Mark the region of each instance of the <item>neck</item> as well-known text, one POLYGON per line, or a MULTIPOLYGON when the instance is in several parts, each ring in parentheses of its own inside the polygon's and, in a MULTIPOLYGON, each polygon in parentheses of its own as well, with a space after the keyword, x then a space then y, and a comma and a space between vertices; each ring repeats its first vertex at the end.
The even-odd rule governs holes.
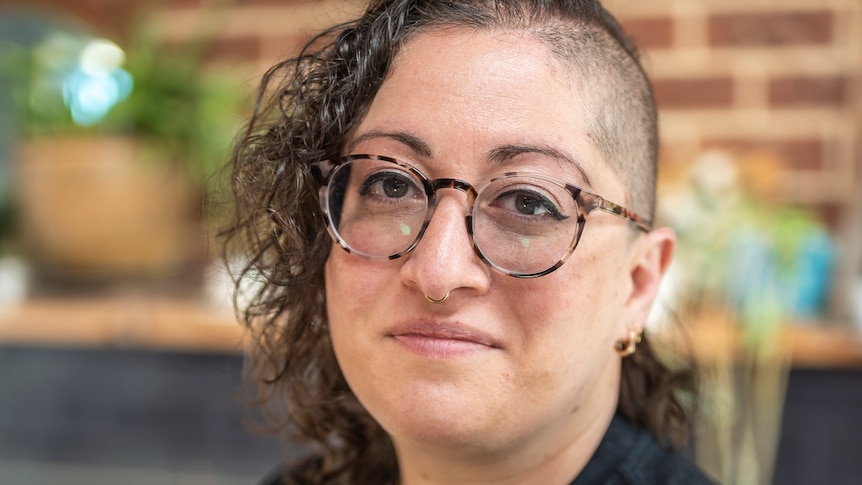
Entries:
MULTIPOLYGON (((521 440, 520 444, 505 450, 471 449, 452 447, 431 448, 416 444, 396 443, 400 474, 400 485, 435 485, 439 484, 456 485, 464 484, 481 485, 568 485, 583 469, 599 445, 613 417, 614 409, 594 414, 580 426, 571 426, 562 439, 549 442, 542 436, 535 436, 521 440), (541 447, 535 443, 545 443, 541 447)), ((550 436, 560 436, 559 430, 546 430, 550 436)))

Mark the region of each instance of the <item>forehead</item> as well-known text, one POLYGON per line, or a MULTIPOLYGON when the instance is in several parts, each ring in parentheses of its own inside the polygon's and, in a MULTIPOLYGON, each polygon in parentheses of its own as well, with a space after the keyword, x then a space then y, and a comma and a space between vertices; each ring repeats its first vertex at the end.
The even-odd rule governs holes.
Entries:
MULTIPOLYGON (((428 158, 458 158, 480 160, 497 147, 506 145, 547 147, 581 163, 592 179, 608 171, 592 142, 587 103, 573 68, 563 66, 542 41, 528 32, 505 30, 479 31, 456 28, 439 28, 422 31, 407 41, 396 56, 391 71, 349 143, 360 138, 366 147, 369 133, 404 132, 426 142, 429 149, 428 158)), ((387 140, 382 144, 389 148, 398 141, 387 140)))

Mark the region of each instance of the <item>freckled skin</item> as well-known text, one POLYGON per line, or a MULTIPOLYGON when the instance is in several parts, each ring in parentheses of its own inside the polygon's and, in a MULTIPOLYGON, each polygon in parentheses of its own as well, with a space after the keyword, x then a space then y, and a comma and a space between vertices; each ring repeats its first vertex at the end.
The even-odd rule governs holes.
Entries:
MULTIPOLYGON (((629 325, 644 320, 653 296, 641 296, 632 276, 645 243, 631 243, 630 228, 623 219, 599 212, 590 216, 577 250, 559 270, 537 279, 517 279, 492 271, 474 253, 464 223, 464 194, 445 190, 438 195, 438 208, 423 239, 411 254, 392 261, 371 261, 348 253, 334 245, 325 269, 327 303, 333 346, 346 379, 361 402, 394 440, 404 483, 567 483, 584 465, 601 438, 616 408, 621 358, 613 350, 614 342, 625 337, 629 325), (472 326, 493 337, 496 346, 453 358, 431 358, 410 352, 388 334, 395 324, 422 319, 472 326), (449 292, 446 302, 433 305, 423 295, 437 298, 449 292)), ((408 132, 430 147, 431 155, 422 155, 390 137, 372 137, 359 142, 351 151, 393 156, 421 167, 431 178, 454 177, 473 183, 501 170, 488 162, 489 151, 503 144, 542 144, 554 147, 582 163, 592 182, 591 190, 617 202, 627 200, 624 188, 606 167, 585 130, 579 94, 552 69, 556 62, 537 39, 515 32, 427 31, 409 40, 353 137, 373 132, 408 132)), ((574 168, 535 154, 513 159, 510 169, 539 171, 582 186, 584 182, 574 168)))

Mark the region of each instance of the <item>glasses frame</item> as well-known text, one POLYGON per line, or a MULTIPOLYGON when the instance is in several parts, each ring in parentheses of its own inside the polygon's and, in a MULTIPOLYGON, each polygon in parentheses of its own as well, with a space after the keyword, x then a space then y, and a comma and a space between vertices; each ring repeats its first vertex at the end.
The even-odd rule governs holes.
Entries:
POLYGON ((651 232, 651 222, 628 209, 573 184, 537 172, 506 172, 492 177, 477 189, 470 183, 459 179, 449 178, 431 179, 416 167, 400 160, 387 156, 371 154, 353 154, 330 160, 322 160, 311 164, 311 173, 319 185, 319 201, 330 236, 348 253, 360 255, 369 259, 393 260, 410 253, 422 239, 436 210, 437 192, 442 189, 452 189, 464 192, 467 197, 465 217, 466 228, 471 240, 474 251, 484 263, 500 273, 519 278, 534 278, 546 275, 561 267, 576 248, 581 238, 588 217, 594 210, 601 210, 630 221, 639 229, 647 233, 651 232), (480 192, 488 185, 503 178, 510 178, 517 176, 531 177, 547 181, 565 189, 572 197, 578 209, 578 227, 568 248, 556 263, 547 269, 532 273, 525 273, 509 270, 497 265, 486 256, 478 244, 473 232, 473 216, 474 204, 480 192), (405 249, 395 254, 384 256, 369 255, 352 249, 340 236, 331 219, 327 194, 331 177, 337 167, 356 160, 373 160, 394 164, 415 175, 422 183, 427 199, 426 216, 413 242, 405 249))

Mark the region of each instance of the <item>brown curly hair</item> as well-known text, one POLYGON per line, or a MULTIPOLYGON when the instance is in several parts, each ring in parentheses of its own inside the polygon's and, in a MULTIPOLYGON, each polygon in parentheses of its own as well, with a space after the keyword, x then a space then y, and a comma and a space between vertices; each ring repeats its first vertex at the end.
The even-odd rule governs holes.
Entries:
MULTIPOLYGON (((237 216, 225 233, 228 259, 243 255, 245 262, 236 270, 237 306, 253 336, 246 378, 253 384, 271 429, 307 450, 289 471, 291 483, 385 483, 397 480, 397 465, 390 438, 366 412, 349 389, 336 362, 327 329, 323 269, 331 247, 309 164, 342 155, 343 145, 372 102, 401 46, 420 31, 435 26, 455 26, 487 30, 502 28, 526 30, 544 41, 551 51, 590 83, 578 86, 592 102, 586 115, 605 160, 632 193, 632 208, 650 218, 653 212, 657 158, 657 131, 656 110, 651 88, 635 51, 612 16, 596 0, 450 0, 372 0, 362 18, 330 28, 312 39, 297 57, 274 65, 263 77, 254 113, 233 152, 231 182, 237 216)), ((672 370, 659 360, 645 339, 634 356, 624 359, 618 411, 633 422, 651 430, 662 443, 679 444, 687 435, 690 419, 683 399, 694 391, 692 374, 685 370, 672 370)))

